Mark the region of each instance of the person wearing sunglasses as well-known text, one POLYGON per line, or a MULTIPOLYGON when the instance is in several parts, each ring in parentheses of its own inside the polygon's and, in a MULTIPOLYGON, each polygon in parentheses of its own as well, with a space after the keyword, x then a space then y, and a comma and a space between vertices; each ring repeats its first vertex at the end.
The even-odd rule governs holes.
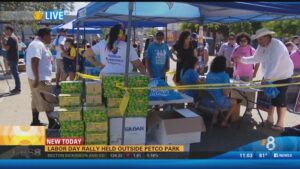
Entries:
MULTIPOLYGON (((265 28, 263 28, 256 31, 256 34, 250 38, 257 41, 258 47, 254 55, 249 57, 235 57, 234 60, 236 63, 241 62, 247 64, 252 64, 261 63, 262 67, 262 71, 263 79, 268 79, 274 84, 287 84, 291 82, 294 71, 294 66, 292 61, 289 56, 288 51, 284 43, 279 40, 272 37, 272 34, 276 33, 265 28)), ((271 99, 272 106, 270 110, 268 110, 267 124, 274 124, 274 115, 275 107, 277 110, 277 116, 278 114, 277 122, 272 127, 273 130, 283 131, 285 126, 285 120, 287 113, 287 92, 288 86, 284 86, 280 87, 276 87, 280 93, 276 97, 271 99)))
POLYGON ((226 59, 226 71, 229 75, 231 79, 233 76, 233 62, 231 62, 231 55, 234 49, 238 46, 235 40, 235 35, 234 33, 230 33, 228 38, 228 42, 227 43, 223 43, 221 47, 220 48, 219 53, 218 51, 217 56, 224 56, 226 59))
MULTIPOLYGON (((255 54, 255 49, 250 45, 251 39, 249 35, 245 32, 240 32, 237 36, 236 40, 238 44, 238 46, 234 49, 232 54, 231 57, 232 59, 239 56, 240 57, 244 56, 245 57, 249 57, 255 54)), ((252 81, 252 79, 257 76, 256 75, 260 65, 259 63, 253 64, 235 63, 234 65, 234 69, 233 78, 236 80, 238 76, 240 80, 245 81, 252 81)), ((237 98, 243 100, 242 105, 246 106, 246 102, 245 100, 240 94, 233 90, 232 92, 231 90, 231 95, 233 98, 237 98)), ((256 93, 252 93, 248 92, 250 93, 245 93, 245 94, 250 101, 255 102, 256 93)), ((251 109, 254 107, 254 103, 249 103, 247 111, 250 114, 251 109)))
MULTIPOLYGON (((294 46, 293 42, 286 42, 285 45, 287 47, 290 57, 293 52, 294 46)), ((299 45, 298 43, 297 45, 299 45)))

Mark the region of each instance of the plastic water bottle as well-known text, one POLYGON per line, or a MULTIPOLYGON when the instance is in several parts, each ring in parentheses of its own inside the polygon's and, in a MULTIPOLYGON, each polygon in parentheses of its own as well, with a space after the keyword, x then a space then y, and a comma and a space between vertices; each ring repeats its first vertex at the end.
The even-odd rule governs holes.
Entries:
POLYGON ((239 75, 237 75, 235 80, 236 80, 237 87, 238 86, 240 86, 240 79, 239 75))

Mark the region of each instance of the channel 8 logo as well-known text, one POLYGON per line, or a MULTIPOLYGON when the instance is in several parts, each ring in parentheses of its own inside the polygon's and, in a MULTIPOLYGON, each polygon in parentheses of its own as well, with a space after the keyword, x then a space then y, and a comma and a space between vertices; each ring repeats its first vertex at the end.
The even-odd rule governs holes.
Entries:
POLYGON ((275 142, 275 138, 273 136, 269 136, 267 139, 263 139, 262 141, 262 145, 266 147, 267 150, 271 151, 275 150, 276 146, 275 142))

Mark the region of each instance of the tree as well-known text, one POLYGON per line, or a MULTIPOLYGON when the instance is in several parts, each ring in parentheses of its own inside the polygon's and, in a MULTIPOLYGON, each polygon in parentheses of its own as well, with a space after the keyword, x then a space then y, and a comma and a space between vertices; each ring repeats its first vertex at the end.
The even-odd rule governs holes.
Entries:
POLYGON ((182 31, 187 30, 191 30, 189 31, 194 32, 199 33, 199 29, 200 25, 199 24, 187 23, 181 23, 180 26, 180 30, 182 31))
POLYGON ((271 30, 275 32, 275 37, 288 39, 295 35, 299 35, 300 33, 299 26, 300 28, 300 21, 298 20, 285 20, 283 21, 276 21, 266 22, 262 24, 262 25, 270 30, 271 30))
POLYGON ((151 29, 148 33, 148 35, 152 35, 155 36, 158 30, 156 29, 158 28, 151 28, 151 29))

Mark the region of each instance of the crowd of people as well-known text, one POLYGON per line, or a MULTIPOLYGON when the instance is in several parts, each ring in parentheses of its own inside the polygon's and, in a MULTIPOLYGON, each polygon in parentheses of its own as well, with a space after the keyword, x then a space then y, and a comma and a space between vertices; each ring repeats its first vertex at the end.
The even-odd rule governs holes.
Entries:
MULTIPOLYGON (((189 31, 183 31, 176 42, 171 47, 166 43, 164 32, 158 31, 155 35, 151 35, 147 38, 143 53, 137 44, 131 44, 130 48, 129 63, 129 72, 137 71, 152 78, 158 78, 166 81, 166 73, 170 68, 170 60, 176 61, 176 70, 173 80, 176 85, 211 84, 230 83, 230 79, 246 81, 252 81, 257 75, 260 66, 262 70, 263 78, 267 80, 272 80, 273 84, 290 83, 295 69, 300 68, 300 38, 297 36, 293 37, 290 42, 284 43, 271 36, 275 33, 264 28, 256 31, 256 34, 251 36, 245 32, 238 33, 237 35, 230 33, 228 37, 228 42, 222 44, 213 61, 209 64, 209 57, 207 45, 204 38, 201 41, 197 34, 189 31), (251 40, 256 40, 258 44, 257 50, 251 46, 251 40)), ((18 71, 18 58, 23 56, 26 61, 26 70, 32 94, 32 112, 33 118, 32 125, 44 125, 39 119, 39 112, 44 111, 48 114, 52 112, 54 107, 43 101, 38 93, 42 91, 50 91, 51 81, 52 64, 56 64, 56 85, 58 89, 61 81, 70 80, 74 80, 76 71, 76 43, 74 39, 66 36, 66 29, 61 29, 57 37, 52 41, 51 38, 51 31, 48 27, 40 29, 36 38, 32 38, 29 44, 20 43, 20 39, 13 34, 14 30, 10 25, 5 28, 5 35, 1 39, 3 51, 4 51, 12 74, 16 82, 16 86, 12 93, 20 93, 21 87, 18 71), (56 55, 52 56, 55 51, 56 55)), ((92 65, 101 69, 100 74, 107 73, 124 73, 126 60, 127 39, 124 24, 117 24, 110 29, 109 33, 104 40, 94 39, 91 46, 87 47, 82 54, 92 65), (98 55, 101 59, 96 59, 98 55)), ((287 87, 278 87, 279 94, 272 101, 272 107, 268 113, 266 123, 272 124, 272 129, 277 130, 281 130, 285 127, 286 105, 286 97, 287 87), (276 123, 274 121, 274 114, 275 108, 277 109, 278 119, 276 123)), ((217 102, 221 107, 229 110, 226 115, 220 126, 227 127, 234 108, 240 99, 235 93, 229 90, 221 89, 208 90, 215 97, 217 102)), ((185 90, 184 93, 194 98, 195 102, 200 98, 199 93, 195 90, 185 90)), ((55 128, 58 124, 48 116, 50 128, 55 128)), ((255 99, 255 95, 248 98, 255 99)))

